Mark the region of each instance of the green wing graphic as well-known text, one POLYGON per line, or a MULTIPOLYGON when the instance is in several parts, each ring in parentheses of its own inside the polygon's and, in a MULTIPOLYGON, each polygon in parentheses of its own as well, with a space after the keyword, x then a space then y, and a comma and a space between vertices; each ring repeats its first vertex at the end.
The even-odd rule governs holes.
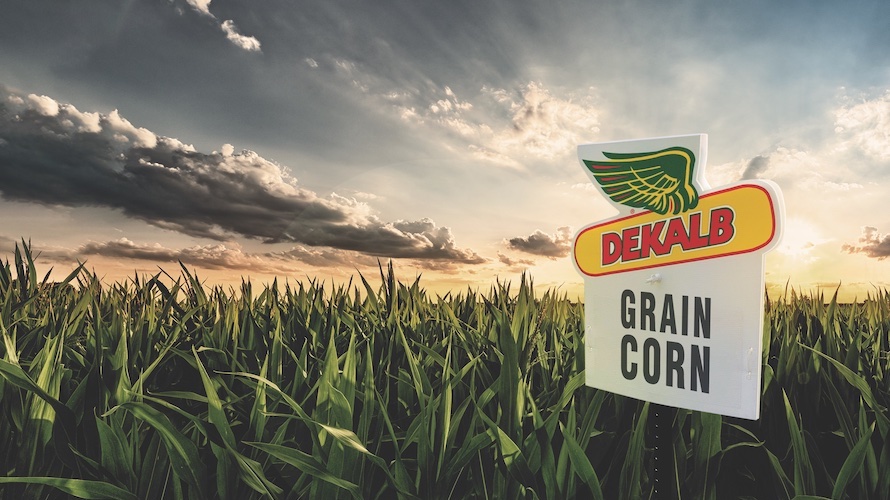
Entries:
POLYGON ((687 211, 698 205, 698 194, 692 183, 695 155, 687 148, 673 147, 659 151, 642 153, 611 153, 603 151, 603 155, 612 161, 582 160, 606 194, 614 201, 630 207, 650 210, 663 215, 669 212, 676 214, 687 211))

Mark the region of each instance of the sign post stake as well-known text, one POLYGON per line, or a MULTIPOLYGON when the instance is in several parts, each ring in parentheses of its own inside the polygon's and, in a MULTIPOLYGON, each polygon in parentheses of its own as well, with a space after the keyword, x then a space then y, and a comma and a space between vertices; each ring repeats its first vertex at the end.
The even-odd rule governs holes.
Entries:
POLYGON ((653 499, 658 500, 675 498, 672 482, 672 477, 675 467, 673 453, 673 434, 672 429, 674 412, 672 408, 658 404, 650 403, 649 432, 651 446, 653 450, 653 499))

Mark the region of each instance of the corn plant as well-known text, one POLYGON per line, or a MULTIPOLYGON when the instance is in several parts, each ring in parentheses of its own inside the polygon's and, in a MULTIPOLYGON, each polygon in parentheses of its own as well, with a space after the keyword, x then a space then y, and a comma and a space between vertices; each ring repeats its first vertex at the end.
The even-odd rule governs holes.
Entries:
MULTIPOLYGON (((553 290, 536 291, 530 278, 494 284, 486 293, 471 291, 431 297, 417 280, 407 284, 396 279, 393 265, 381 266, 379 288, 360 275, 340 287, 310 281, 256 287, 245 279, 238 290, 206 285, 188 268, 107 285, 81 267, 57 283, 38 275, 29 246, 23 242, 0 268, 0 498, 650 498, 653 452, 647 438, 650 404, 583 386, 583 305, 553 290)), ((768 302, 764 327, 762 419, 753 422, 686 410, 672 411, 673 495, 684 498, 890 498, 890 452, 886 411, 890 381, 887 377, 890 294, 879 290, 857 304, 839 304, 836 297, 804 296, 792 291, 781 300, 768 302)))

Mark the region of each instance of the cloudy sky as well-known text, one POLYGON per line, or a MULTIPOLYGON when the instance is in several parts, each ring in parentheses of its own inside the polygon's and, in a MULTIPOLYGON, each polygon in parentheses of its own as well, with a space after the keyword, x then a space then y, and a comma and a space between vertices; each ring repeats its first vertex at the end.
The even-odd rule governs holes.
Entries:
POLYGON ((401 279, 418 276, 432 290, 479 288, 529 272, 537 284, 579 294, 582 281, 568 257, 575 230, 614 213, 592 187, 575 155, 579 143, 694 133, 709 134, 707 177, 713 186, 748 178, 772 179, 783 188, 787 210, 785 241, 767 257, 767 280, 774 288, 835 289, 860 298, 875 287, 890 287, 890 60, 890 5, 886 2, 535 1, 344 1, 120 0, 74 2, 6 0, 0 22, 0 255, 7 256, 17 240, 30 240, 42 263, 60 274, 82 260, 107 281, 187 265, 212 283, 315 277, 340 282, 392 259, 401 279))

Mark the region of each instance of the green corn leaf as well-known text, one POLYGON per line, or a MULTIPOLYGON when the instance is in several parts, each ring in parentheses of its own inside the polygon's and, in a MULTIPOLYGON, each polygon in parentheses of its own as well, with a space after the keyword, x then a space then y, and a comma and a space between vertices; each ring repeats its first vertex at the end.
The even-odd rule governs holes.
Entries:
POLYGON ((794 460, 794 483, 795 493, 800 494, 806 494, 815 491, 815 479, 804 437, 801 431, 796 417, 787 395, 783 390, 784 401, 794 460))
POLYGON ((468 466, 469 462, 483 449, 495 443, 495 438, 490 432, 485 432, 475 435, 463 441, 462 445, 457 452, 453 455, 446 468, 445 477, 454 477, 458 475, 460 470, 468 466))
POLYGON ((511 439, 509 435, 487 416, 482 412, 477 413, 486 424, 493 439, 497 446, 500 458, 513 479, 519 484, 523 484, 537 491, 539 486, 536 483, 534 474, 530 470, 527 459, 517 444, 511 439))
POLYGON ((789 489, 794 487, 791 481, 787 476, 778 458, 767 447, 762 447, 766 454, 773 473, 778 481, 778 484, 775 489, 777 498, 791 498, 791 493, 789 489), (781 493, 781 497, 777 496, 781 493))
MULTIPOLYGON (((379 457, 368 450, 361 442, 353 431, 326 425, 310 417, 295 400, 286 394, 276 385, 256 375, 242 372, 232 372, 231 374, 255 380, 265 384, 291 408, 295 411, 295 415, 271 413, 267 416, 277 416, 292 419, 297 419, 323 430, 336 441, 343 446, 359 452, 363 454, 376 465, 398 486, 400 493, 410 495, 408 488, 396 481, 385 462, 379 457)), ((320 447, 316 433, 310 433, 316 447, 320 447)))
POLYGON ((569 457, 576 473, 587 485, 590 489, 594 500, 603 500, 603 494, 598 476, 586 455, 573 436, 563 428, 562 433, 569 457))
POLYGON ((710 413, 694 412, 692 416, 692 424, 696 431, 692 446, 694 461, 693 465, 694 469, 692 484, 701 488, 702 498, 716 499, 717 466, 719 456, 722 451, 721 438, 721 432, 723 420, 722 416, 710 413))
MULTIPOLYGON (((234 434, 222 406, 222 402, 213 383, 198 356, 196 349, 192 347, 194 357, 208 400, 208 417, 222 439, 225 450, 214 450, 221 464, 230 463, 233 459, 238 468, 238 475, 249 487, 262 494, 273 496, 283 493, 282 489, 267 479, 259 464, 255 461, 238 452, 234 434), (222 453, 226 453, 227 459, 222 459, 222 453)), ((225 474, 231 473, 226 468, 218 464, 218 470, 225 474)))
POLYGON ((890 421, 886 414, 886 409, 881 406, 876 400, 871 388, 863 377, 853 372, 842 363, 826 355, 803 344, 798 344, 829 361, 834 366, 847 382, 857 389, 865 402, 875 413, 877 423, 882 436, 887 436, 890 429, 890 421))
POLYGON ((645 445, 644 446, 645 437, 646 423, 648 418, 650 403, 646 402, 643 406, 637 417, 637 421, 633 425, 623 466, 621 469, 619 481, 621 491, 626 492, 627 498, 636 499, 642 498, 642 468, 645 445))
POLYGON ((72 411, 66 406, 39 386, 23 371, 21 367, 6 360, 0 359, 0 376, 13 385, 31 392, 35 394, 49 405, 56 413, 59 417, 64 429, 69 436, 73 436, 75 431, 75 417, 72 411))
POLYGON ((167 416, 144 403, 136 401, 129 401, 117 407, 129 412, 155 429, 162 440, 173 469, 174 475, 194 488, 199 498, 208 498, 203 489, 202 480, 204 476, 204 467, 195 444, 183 435, 172 423, 167 416))
POLYGON ((346 480, 342 479, 337 475, 329 472, 324 465, 311 455, 291 447, 257 442, 246 442, 245 444, 255 447, 275 457, 285 463, 294 467, 307 474, 320 479, 340 488, 347 490, 354 498, 361 498, 361 494, 359 486, 346 480))
POLYGON ((129 450, 122 430, 118 427, 114 429, 100 418, 96 417, 97 430, 99 435, 101 455, 101 465, 121 484, 126 484, 132 488, 137 484, 136 475, 133 469, 132 454, 129 450))
POLYGON ((208 401, 208 418, 219 434, 222 438, 225 445, 232 448, 236 447, 235 438, 222 406, 222 402, 213 383, 198 356, 197 350, 192 346, 195 363, 201 378, 208 401))
POLYGON ((317 423, 323 430, 335 438, 340 443, 363 454, 369 455, 373 455, 358 439, 356 435, 353 431, 341 428, 332 427, 321 423, 317 423))
POLYGON ((137 496, 132 493, 106 482, 87 480, 52 477, 0 477, 0 484, 34 484, 50 486, 76 498, 96 500, 139 500, 137 496))
POLYGON ((832 498, 842 498, 844 491, 851 480, 859 474, 862 468, 866 455, 867 448, 870 447, 870 441, 873 431, 873 426, 864 432, 855 446, 844 462, 835 481, 835 485, 832 494, 832 498))

